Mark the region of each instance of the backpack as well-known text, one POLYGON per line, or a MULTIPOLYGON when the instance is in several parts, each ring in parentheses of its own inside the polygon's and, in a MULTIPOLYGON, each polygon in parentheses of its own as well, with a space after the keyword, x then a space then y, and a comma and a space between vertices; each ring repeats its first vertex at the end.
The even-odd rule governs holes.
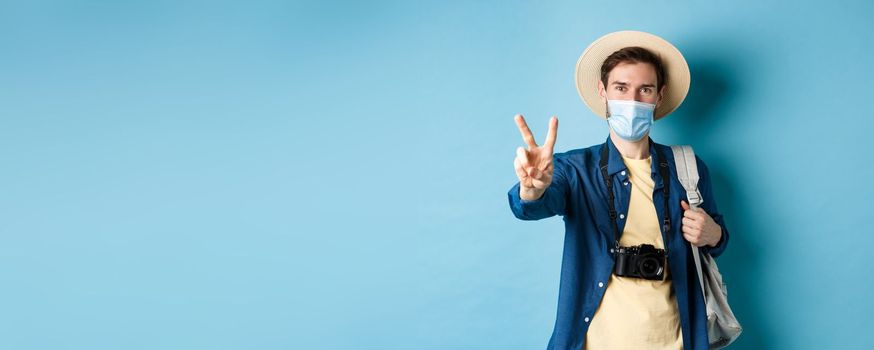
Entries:
MULTIPOLYGON (((690 243, 698 277, 706 306, 708 336, 711 349, 720 349, 726 347, 737 339, 742 332, 742 328, 730 308, 727 298, 727 288, 718 269, 715 259, 709 254, 701 253, 698 248, 690 243)), ((675 160, 678 179, 686 191, 689 205, 692 209, 697 208, 704 201, 697 187, 699 178, 695 154, 691 146, 684 145, 682 146, 671 146, 675 160)))

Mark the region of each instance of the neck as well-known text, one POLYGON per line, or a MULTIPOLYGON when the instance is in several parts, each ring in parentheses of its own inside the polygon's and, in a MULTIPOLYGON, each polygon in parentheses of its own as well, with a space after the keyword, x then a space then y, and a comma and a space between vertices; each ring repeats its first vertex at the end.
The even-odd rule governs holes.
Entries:
POLYGON ((648 134, 638 141, 633 142, 627 141, 618 136, 610 129, 610 138, 613 143, 622 156, 628 158, 642 160, 640 159, 645 159, 650 156, 649 149, 649 139, 648 134))

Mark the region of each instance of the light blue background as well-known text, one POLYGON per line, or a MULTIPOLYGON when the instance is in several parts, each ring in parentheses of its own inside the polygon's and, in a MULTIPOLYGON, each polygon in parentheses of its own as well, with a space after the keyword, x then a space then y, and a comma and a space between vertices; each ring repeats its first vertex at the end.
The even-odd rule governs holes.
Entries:
POLYGON ((691 143, 713 172, 717 199, 733 238, 720 262, 737 315, 746 328, 735 349, 850 349, 872 347, 872 205, 874 169, 871 152, 874 6, 865 1, 793 2, 743 1, 456 2, 184 2, 168 1, 24 1, 0 6, 0 349, 544 349, 554 324, 563 234, 560 217, 529 223, 513 218, 505 194, 516 181, 512 166, 515 148, 523 144, 511 117, 523 113, 541 142, 550 116, 560 117, 557 152, 603 143, 608 127, 582 104, 571 78, 577 57, 591 41, 608 32, 626 29, 650 31, 671 41, 686 55, 694 80, 685 105, 655 126, 653 138, 660 143, 691 143))

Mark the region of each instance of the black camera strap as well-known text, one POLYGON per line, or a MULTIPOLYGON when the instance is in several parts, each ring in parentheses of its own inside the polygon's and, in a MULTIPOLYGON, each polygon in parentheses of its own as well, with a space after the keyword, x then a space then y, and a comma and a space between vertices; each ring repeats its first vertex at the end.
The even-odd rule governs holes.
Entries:
MULTIPOLYGON (((616 222, 617 214, 615 207, 615 202, 613 188, 613 180, 612 176, 608 174, 607 166, 608 160, 608 149, 609 145, 606 141, 601 150, 601 157, 599 166, 606 186, 609 202, 609 214, 614 236, 614 248, 609 251, 613 253, 618 250, 620 233, 616 222)), ((670 180, 668 176, 668 166, 667 161, 662 152, 656 147, 654 147, 659 161, 659 172, 663 182, 664 216, 663 227, 665 240, 664 245, 667 252, 667 240, 669 235, 671 224, 669 208, 669 190, 670 180)), ((648 142, 652 143, 651 138, 648 142)))

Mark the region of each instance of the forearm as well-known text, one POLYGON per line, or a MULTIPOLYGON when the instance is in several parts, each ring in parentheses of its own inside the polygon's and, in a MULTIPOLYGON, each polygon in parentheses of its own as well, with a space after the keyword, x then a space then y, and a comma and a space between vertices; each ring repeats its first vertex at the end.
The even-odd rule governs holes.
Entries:
POLYGON ((512 187, 508 193, 509 204, 515 216, 520 219, 525 220, 537 220, 557 215, 563 215, 564 211, 564 196, 563 192, 554 187, 555 183, 544 191, 534 199, 526 199, 521 196, 523 192, 519 183, 512 187))

